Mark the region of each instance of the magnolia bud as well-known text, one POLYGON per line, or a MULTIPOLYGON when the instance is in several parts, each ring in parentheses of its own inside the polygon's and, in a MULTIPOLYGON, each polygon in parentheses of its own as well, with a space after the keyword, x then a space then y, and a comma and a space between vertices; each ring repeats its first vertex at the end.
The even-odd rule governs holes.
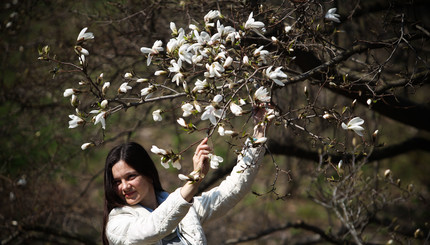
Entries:
POLYGON ((78 108, 79 102, 79 101, 76 95, 73 94, 71 98, 71 105, 76 108, 77 106, 78 108))
POLYGON ((149 80, 146 78, 140 78, 135 81, 138 83, 146 82, 149 80))
POLYGON ((103 82, 103 73, 101 73, 97 79, 97 83, 100 84, 104 83, 103 82))
POLYGON ((379 131, 377 130, 376 129, 372 135, 372 139, 375 143, 377 135, 379 131))
POLYGON ((100 103, 100 107, 103 109, 105 109, 108 104, 108 100, 104 99, 106 100, 104 100, 100 103))
POLYGON ((354 108, 356 104, 357 100, 355 99, 354 99, 351 105, 351 108, 354 108))
POLYGON ((385 178, 389 178, 391 175, 391 171, 392 170, 389 169, 385 170, 384 175, 385 178))
POLYGON ((92 143, 84 143, 83 145, 82 143, 81 149, 84 150, 85 150, 95 145, 92 143))
POLYGON ((154 73, 155 76, 159 76, 162 75, 167 74, 167 72, 162 70, 159 70, 154 73))
POLYGON ((107 90, 110 86, 110 82, 105 82, 102 88, 102 92, 104 96, 105 95, 107 90))
POLYGON ((414 237, 417 238, 421 237, 422 236, 422 232, 421 229, 418 228, 414 233, 414 237))
POLYGON ((325 113, 323 116, 324 119, 328 119, 334 117, 332 115, 326 112, 325 113))

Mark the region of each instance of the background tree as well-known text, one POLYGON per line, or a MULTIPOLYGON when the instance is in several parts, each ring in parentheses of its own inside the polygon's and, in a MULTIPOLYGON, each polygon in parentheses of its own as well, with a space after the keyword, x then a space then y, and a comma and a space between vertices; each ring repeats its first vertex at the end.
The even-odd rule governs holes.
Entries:
MULTIPOLYGON (((428 174, 429 145, 428 64, 429 23, 424 1, 403 2, 391 1, 241 1, 108 1, 9 1, 2 6, 1 19, 2 43, 1 90, 0 95, 2 149, 1 154, 1 240, 6 244, 58 242, 63 243, 99 243, 102 194, 101 175, 106 151, 114 144, 128 140, 139 141, 149 150, 154 145, 166 147, 177 153, 184 151, 181 173, 188 173, 190 156, 185 150, 204 135, 209 124, 207 120, 195 125, 198 130, 189 135, 175 120, 181 116, 181 98, 144 103, 131 107, 125 102, 128 97, 117 97, 116 90, 127 80, 123 75, 129 73, 175 89, 171 74, 162 78, 153 76, 154 66, 147 66, 147 56, 139 51, 141 47, 152 47, 156 39, 166 44, 171 38, 170 21, 187 30, 190 24, 203 26, 203 17, 211 10, 218 10, 223 14, 222 23, 243 31, 251 11, 256 21, 263 21, 265 30, 252 31, 240 41, 241 52, 253 52, 261 46, 270 53, 269 59, 288 76, 280 87, 264 75, 270 65, 258 64, 258 58, 250 57, 257 73, 250 75, 261 84, 251 84, 249 91, 254 92, 254 85, 270 84, 271 100, 278 113, 273 121, 267 143, 268 153, 253 192, 225 217, 205 227, 210 244, 234 243, 269 244, 352 243, 356 244, 423 243, 429 241, 428 208, 429 189, 428 174), (91 122, 92 114, 84 126, 68 129, 68 115, 76 113, 67 98, 62 97, 65 89, 96 81, 103 72, 103 82, 111 82, 111 105, 122 108, 107 118, 106 131, 91 122), (364 118, 362 136, 341 127, 355 117, 364 118), (81 45, 75 38, 86 25, 96 38, 81 45), (82 66, 75 51, 76 43, 88 50, 87 65, 82 66), (152 112, 160 108, 166 111, 161 122, 153 122, 152 112), (98 146, 83 152, 79 147, 86 141, 98 146)), ((229 148, 235 149, 244 134, 234 138, 220 137, 216 131, 212 138, 216 153, 226 161, 205 180, 204 190, 224 177, 233 166, 235 155, 229 148)), ((92 103, 97 86, 92 87, 94 93, 79 93, 79 108, 99 110, 101 105, 92 103)), ((173 177, 163 183, 169 191, 178 186, 177 171, 160 169, 162 175, 173 177)), ((247 132, 244 120, 233 117, 230 123, 238 132, 247 132)), ((170 61, 164 50, 152 61, 167 68, 170 61)), ((134 95, 147 86, 130 83, 134 95)), ((190 90, 195 86, 189 79, 190 90)), ((250 68, 236 70, 237 74, 250 68)), ((194 122, 201 117, 193 115, 194 122)))

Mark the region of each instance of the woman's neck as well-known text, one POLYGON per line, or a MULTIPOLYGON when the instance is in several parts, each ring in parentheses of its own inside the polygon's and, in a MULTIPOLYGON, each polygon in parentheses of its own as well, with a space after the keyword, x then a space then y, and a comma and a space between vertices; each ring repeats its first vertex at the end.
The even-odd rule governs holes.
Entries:
POLYGON ((149 208, 153 210, 155 210, 158 206, 159 205, 157 199, 156 195, 154 190, 153 189, 152 193, 148 193, 147 198, 141 201, 140 204, 145 207, 149 208))

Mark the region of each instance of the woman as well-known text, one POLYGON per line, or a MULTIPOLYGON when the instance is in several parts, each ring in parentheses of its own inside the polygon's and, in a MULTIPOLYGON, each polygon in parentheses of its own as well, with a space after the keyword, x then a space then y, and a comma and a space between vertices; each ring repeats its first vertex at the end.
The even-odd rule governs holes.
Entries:
MULTIPOLYGON (((218 186, 198 196, 194 197, 203 178, 195 182, 189 181, 171 194, 163 191, 155 165, 143 147, 135 143, 126 143, 113 148, 107 156, 105 170, 105 202, 103 236, 103 244, 207 244, 206 239, 202 228, 202 224, 223 215, 248 193, 258 170, 258 163, 264 155, 265 149, 260 146, 254 146, 248 139, 231 174, 218 186)), ((193 159, 194 170, 201 170, 201 176, 207 175, 209 169, 208 156, 211 150, 207 143, 208 139, 206 137, 197 147, 193 159)), ((264 137, 265 125, 259 124, 254 131, 254 139, 264 137)))

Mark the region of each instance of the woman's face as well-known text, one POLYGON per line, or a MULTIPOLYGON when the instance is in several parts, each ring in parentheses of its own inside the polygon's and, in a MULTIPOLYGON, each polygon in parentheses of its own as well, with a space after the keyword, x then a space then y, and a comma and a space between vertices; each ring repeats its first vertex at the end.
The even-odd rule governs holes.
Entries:
POLYGON ((112 172, 116 188, 118 195, 124 199, 128 205, 142 204, 144 207, 154 202, 155 196, 152 180, 149 178, 140 174, 130 166, 125 162, 125 161, 121 160, 112 167, 112 172))

